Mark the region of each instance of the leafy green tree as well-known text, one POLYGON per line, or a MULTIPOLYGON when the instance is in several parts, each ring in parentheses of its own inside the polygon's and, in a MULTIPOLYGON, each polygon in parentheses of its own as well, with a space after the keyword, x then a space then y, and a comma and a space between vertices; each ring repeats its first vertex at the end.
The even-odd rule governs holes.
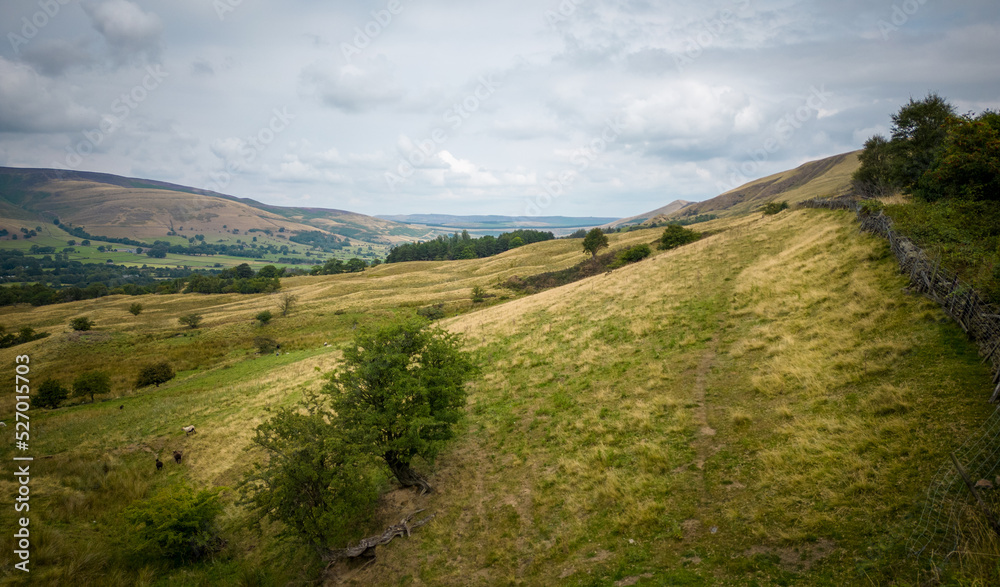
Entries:
POLYGON ((319 405, 318 397, 307 397, 307 413, 292 409, 280 409, 268 420, 256 428, 253 443, 267 453, 267 459, 255 464, 239 485, 240 502, 256 514, 258 523, 266 517, 283 522, 281 534, 302 540, 320 552, 334 545, 341 545, 360 537, 373 517, 379 489, 384 477, 377 468, 371 456, 365 455, 333 424, 328 410, 319 405))
POLYGON ((260 269, 257 273, 257 277, 262 278, 266 278, 270 279, 280 277, 280 271, 273 265, 266 265, 260 269))
POLYGON ((145 387, 151 385, 155 385, 158 387, 161 383, 165 383, 175 377, 175 373, 167 361, 163 361, 158 363, 147 365, 142 368, 137 376, 136 387, 145 387))
POLYGON ((32 404, 40 407, 52 409, 58 408, 60 403, 69 397, 69 391, 58 381, 47 377, 40 385, 32 402, 32 404))
POLYGON ((987 111, 977 117, 967 116, 954 119, 949 127, 948 132, 930 167, 924 174, 914 194, 929 202, 939 199, 958 199, 972 201, 1000 201, 1000 114, 987 111))
POLYGON ((472 293, 471 298, 474 303, 482 303, 485 299, 485 292, 481 286, 477 285, 472 288, 472 293))
POLYGON ((432 459, 444 442, 453 436, 453 426, 458 420, 466 400, 465 384, 477 370, 471 358, 460 349, 458 336, 427 326, 423 320, 413 319, 392 323, 375 330, 363 329, 344 352, 343 367, 334 374, 324 389, 332 398, 332 406, 348 439, 381 458, 403 487, 419 487, 422 492, 431 491, 430 483, 411 468, 413 457, 432 459))
POLYGON ((128 310, 132 315, 137 316, 143 311, 143 304, 136 302, 129 306, 128 310))
POLYGON ((679 225, 668 225, 665 229, 659 241, 658 248, 661 250, 669 250, 695 241, 699 239, 701 234, 679 225))
POLYGON ((200 324, 203 318, 202 316, 194 313, 180 317, 178 320, 180 324, 187 326, 193 329, 197 328, 200 324))
POLYGON ((92 329, 95 323, 87 317, 78 317, 71 320, 70 325, 71 328, 76 331, 88 331, 92 329))
POLYGON ((273 316, 269 310, 265 310, 258 313, 255 318, 263 326, 270 322, 273 316))
POLYGON ((905 189, 911 190, 916 186, 924 172, 930 167, 938 148, 946 137, 950 120, 955 116, 954 107, 934 92, 922 100, 916 101, 912 99, 896 113, 892 117, 893 124, 891 134, 893 174, 905 189))
POLYGON ((246 263, 241 264, 236 266, 233 270, 234 274, 236 278, 245 279, 254 278, 254 272, 250 265, 246 263))
POLYGON ((216 519, 223 509, 218 497, 219 490, 202 490, 196 494, 188 488, 179 489, 169 488, 151 498, 130 506, 124 510, 123 516, 128 525, 128 546, 134 555, 144 560, 156 560, 165 559, 175 564, 181 564, 198 560, 219 550, 225 544, 219 538, 216 526, 216 519))
POLYGON ((780 212, 789 208, 787 201, 777 201, 775 202, 770 202, 764 206, 763 211, 764 215, 774 215, 780 213, 780 212))
POLYGON ((586 235, 582 244, 584 250, 592 255, 592 258, 596 258, 597 253, 600 249, 609 247, 609 243, 607 237, 600 228, 592 228, 586 235))
POLYGON ((879 197, 889 195, 898 190, 899 184, 894 174, 893 161, 893 151, 891 143, 882 135, 874 135, 865 142, 863 150, 859 156, 860 166, 852 177, 856 187, 863 195, 871 197, 879 197))
POLYGON ((111 392, 110 378, 106 373, 99 371, 91 371, 78 375, 73 383, 73 393, 74 397, 85 397, 89 395, 92 404, 96 395, 104 395, 111 392))

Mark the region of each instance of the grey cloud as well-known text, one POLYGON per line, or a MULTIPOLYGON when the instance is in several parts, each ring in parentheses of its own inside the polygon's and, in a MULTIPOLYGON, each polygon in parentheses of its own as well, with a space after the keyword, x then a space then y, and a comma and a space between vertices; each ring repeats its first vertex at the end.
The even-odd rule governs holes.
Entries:
POLYGON ((153 13, 144 11, 137 5, 127 0, 105 0, 96 4, 83 4, 84 9, 91 20, 93 28, 99 32, 109 45, 117 61, 127 62, 138 57, 154 60, 159 58, 161 38, 163 23, 159 16, 153 13))
POLYGON ((58 76, 70 69, 87 67, 93 64, 95 60, 90 51, 89 42, 85 39, 68 40, 62 39, 43 39, 38 40, 26 47, 22 54, 22 59, 46 76, 58 76))
POLYGON ((96 122, 96 112, 75 102, 70 95, 69 88, 64 84, 41 76, 30 66, 9 61, 0 56, 0 104, 4 104, 0 111, 0 132, 40 133, 77 130, 85 126, 96 122))
POLYGON ((370 110, 383 105, 397 103, 404 97, 404 91, 394 78, 391 65, 384 59, 364 61, 358 59, 352 64, 344 65, 334 62, 315 63, 305 68, 301 75, 301 81, 307 93, 313 94, 325 105, 349 113, 356 113, 370 110))

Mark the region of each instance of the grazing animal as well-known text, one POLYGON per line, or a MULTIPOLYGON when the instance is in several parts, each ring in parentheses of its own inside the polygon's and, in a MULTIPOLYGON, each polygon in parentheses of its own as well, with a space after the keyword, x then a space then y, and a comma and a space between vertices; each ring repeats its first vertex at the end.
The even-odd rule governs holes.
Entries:
POLYGON ((163 468, 163 464, 161 460, 157 457, 155 462, 157 471, 161 470, 163 468))
POLYGON ((186 436, 187 435, 196 434, 195 426, 193 425, 188 425, 190 426, 185 426, 181 428, 185 431, 186 436))
POLYGON ((5 422, 1 421, 0 422, 0 427, 6 427, 6 426, 5 422))
POLYGON ((120 405, 119 409, 122 410, 123 410, 124 406, 125 405, 120 405))
POLYGON ((173 453, 173 457, 176 463, 180 464, 182 460, 182 452, 180 451, 174 451, 173 453))

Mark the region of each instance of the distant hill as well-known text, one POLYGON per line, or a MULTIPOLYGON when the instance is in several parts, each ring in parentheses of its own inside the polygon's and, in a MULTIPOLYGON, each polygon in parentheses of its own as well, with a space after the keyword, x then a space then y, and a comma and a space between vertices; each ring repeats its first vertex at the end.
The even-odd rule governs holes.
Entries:
POLYGON ((669 204, 648 212, 634 216, 620 219, 608 223, 603 227, 612 228, 616 228, 620 226, 634 224, 641 224, 657 217, 669 215, 679 211, 693 202, 683 200, 675 200, 669 204))
POLYGON ((147 240, 166 237, 168 231, 180 236, 200 234, 213 241, 218 236, 268 230, 293 234, 317 230, 358 241, 383 245, 433 237, 440 232, 337 209, 286 207, 268 205, 257 201, 160 181, 123 177, 110 174, 49 169, 0 168, 0 220, 15 221, 14 226, 59 219, 62 223, 84 227, 87 232, 97 235, 147 240))
POLYGON ((586 228, 598 226, 617 220, 615 218, 599 217, 523 216, 519 217, 495 215, 458 215, 436 214, 413 214, 409 215, 378 215, 377 218, 408 224, 415 224, 454 229, 466 229, 477 232, 522 229, 548 230, 586 228))
POLYGON ((711 213, 725 216, 744 214, 760 208, 769 202, 782 200, 792 204, 811 198, 842 195, 850 191, 851 175, 860 165, 857 151, 838 155, 806 163, 796 168, 753 181, 708 200, 691 204, 682 209, 666 215, 667 218, 685 217, 711 213))

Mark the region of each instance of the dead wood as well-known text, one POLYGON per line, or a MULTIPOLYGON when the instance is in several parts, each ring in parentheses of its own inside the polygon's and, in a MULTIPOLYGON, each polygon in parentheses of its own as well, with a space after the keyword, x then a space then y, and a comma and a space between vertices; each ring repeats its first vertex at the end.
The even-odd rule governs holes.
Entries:
POLYGON ((323 556, 323 560, 334 563, 341 559, 363 556, 374 558, 376 547, 388 544, 396 537, 405 536, 409 537, 412 530, 425 524, 436 516, 432 515, 416 522, 410 523, 411 518, 425 510, 421 509, 409 514, 397 524, 390 526, 380 535, 373 536, 360 540, 356 545, 341 549, 332 550, 327 554, 323 556))

